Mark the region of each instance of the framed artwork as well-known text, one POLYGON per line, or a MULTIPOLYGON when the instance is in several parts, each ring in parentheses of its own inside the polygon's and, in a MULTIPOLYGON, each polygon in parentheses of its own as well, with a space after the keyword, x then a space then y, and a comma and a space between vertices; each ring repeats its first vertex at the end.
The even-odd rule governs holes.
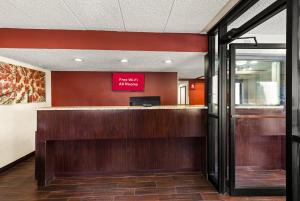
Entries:
POLYGON ((44 102, 46 101, 45 80, 45 72, 40 71, 31 69, 24 67, 6 63, 0 61, 0 104, 4 105, 8 104, 25 103, 31 103, 44 102))

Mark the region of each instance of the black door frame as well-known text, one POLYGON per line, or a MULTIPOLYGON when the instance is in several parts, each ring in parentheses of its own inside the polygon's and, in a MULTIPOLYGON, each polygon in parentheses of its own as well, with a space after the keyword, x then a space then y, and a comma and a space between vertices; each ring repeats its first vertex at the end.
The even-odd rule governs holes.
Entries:
MULTIPOLYGON (((209 67, 207 68, 206 75, 208 79, 207 80, 207 97, 206 97, 208 108, 208 122, 207 120, 208 126, 208 145, 207 149, 208 159, 207 167, 208 173, 208 178, 210 181, 218 191, 221 191, 220 182, 221 177, 220 172, 220 157, 219 142, 220 144, 219 113, 220 100, 219 96, 220 92, 219 87, 221 85, 218 85, 218 112, 216 113, 215 114, 212 110, 212 78, 214 74, 216 66, 215 65, 215 37, 217 33, 217 31, 216 31, 208 38, 209 42, 209 48, 211 52, 209 55, 208 59, 209 67), (217 130, 217 140, 218 144, 216 145, 215 142, 215 138, 214 134, 211 129, 212 123, 212 121, 215 121, 216 119, 218 127, 217 130), (217 159, 218 163, 218 174, 217 178, 213 175, 211 174, 211 170, 215 168, 215 163, 217 159), (215 146, 219 146, 218 147, 218 157, 219 158, 215 159, 215 146)), ((218 54, 218 61, 220 57, 218 54)), ((218 77, 220 74, 218 70, 218 72, 218 77)), ((219 37, 217 40, 219 41, 219 37)))
MULTIPOLYGON (((299 168, 300 158, 299 153, 300 151, 292 147, 300 143, 300 140, 298 136, 300 132, 298 116, 300 116, 299 111, 299 87, 300 79, 298 67, 299 67, 299 47, 300 43, 299 19, 299 0, 278 0, 271 8, 263 11, 265 15, 259 15, 263 18, 248 21, 247 26, 244 26, 244 32, 247 27, 260 24, 269 18, 267 17, 271 16, 281 11, 286 5, 287 11, 287 52, 286 56, 287 66, 287 80, 286 84, 287 88, 286 97, 286 117, 287 121, 286 126, 286 160, 287 188, 286 192, 287 196, 287 201, 300 201, 300 191, 299 187, 300 183, 300 172, 299 168)), ((221 31, 226 29, 224 28, 252 6, 260 0, 242 0, 216 24, 208 33, 209 40, 210 42, 215 33, 217 31, 222 38, 227 32, 221 31)), ((227 192, 225 179, 223 178, 220 182, 218 190, 221 194, 227 192)), ((243 31, 236 29, 234 37, 241 36, 243 31)), ((212 63, 211 56, 211 45, 209 41, 209 55, 210 57, 209 61, 210 67, 212 63)), ((226 60, 223 59, 223 61, 220 66, 222 68, 226 68, 226 60)), ((226 131, 219 130, 219 135, 226 135, 226 131)), ((226 145, 226 140, 219 143, 223 145, 223 149, 226 145)), ((221 80, 224 85, 227 80, 221 80)), ((227 117, 220 117, 220 121, 225 118, 227 117)), ((222 46, 221 42, 219 39, 219 46, 222 46)), ((227 55, 224 51, 221 55, 227 55)), ((227 167, 223 163, 222 168, 227 167)), ((233 40, 231 35, 229 40, 233 40)), ((226 150, 222 151, 226 153, 226 150)), ((224 155, 220 156, 224 158, 224 155)))
MULTIPOLYGON (((227 52, 227 45, 236 38, 241 36, 245 33, 269 19, 283 10, 287 9, 288 22, 287 25, 287 92, 287 104, 292 97, 292 93, 289 93, 289 88, 292 88, 292 80, 288 72, 293 60, 293 63, 298 62, 298 22, 298 12, 299 0, 278 0, 240 27, 234 30, 227 30, 227 25, 234 21, 246 11, 260 0, 242 0, 232 9, 208 32, 209 50, 209 66, 208 75, 212 66, 214 63, 214 59, 212 55, 214 54, 214 48, 212 45, 213 38, 217 33, 219 36, 218 45, 219 43, 219 89, 219 110, 218 115, 219 129, 218 133, 219 137, 219 177, 217 185, 213 184, 220 193, 225 193, 229 191, 226 179, 227 175, 227 146, 228 142, 226 140, 227 131, 226 124, 227 119, 226 102, 226 85, 227 79, 226 75, 227 57, 226 50, 227 52), (291 55, 293 51, 294 55, 292 57, 291 55)), ((290 172, 289 167, 292 162, 292 148, 288 149, 292 144, 292 137, 288 136, 292 133, 288 131, 292 129, 288 122, 292 118, 287 106, 287 156, 287 186, 291 189, 292 178, 293 176, 288 173, 290 172)), ((211 87, 211 77, 208 77, 208 88, 211 87)), ((292 194, 292 190, 288 190, 287 195, 292 194)), ((208 169, 209 167, 209 162, 211 159, 208 154, 208 169)), ((207 93, 207 100, 209 100, 209 93, 207 93)), ((210 138, 208 135, 208 145, 210 142, 210 138)), ((289 104, 292 104, 291 99, 289 104)))
POLYGON ((236 170, 236 162, 235 158, 236 154, 235 149, 236 142, 235 135, 236 137, 235 126, 235 86, 235 82, 234 75, 235 77, 236 50, 239 49, 286 49, 286 44, 248 44, 234 43, 230 44, 229 53, 230 51, 229 67, 229 71, 230 79, 229 77, 230 87, 230 103, 229 116, 230 120, 229 151, 229 191, 231 195, 249 195, 254 196, 265 195, 263 196, 272 195, 279 195, 283 196, 286 192, 286 188, 276 187, 266 187, 248 188, 250 187, 244 188, 236 188, 235 184, 236 178, 235 180, 236 170))
POLYGON ((286 126, 287 124, 286 153, 286 157, 287 165, 286 163, 287 173, 287 201, 300 201, 300 188, 299 190, 300 182, 300 132, 299 125, 300 127, 299 117, 300 119, 299 110, 299 104, 300 100, 299 95, 299 85, 300 81, 299 68, 299 53, 300 37, 299 22, 300 10, 299 12, 300 0, 288 0, 287 3, 287 72, 287 89, 286 98, 287 119, 286 126))

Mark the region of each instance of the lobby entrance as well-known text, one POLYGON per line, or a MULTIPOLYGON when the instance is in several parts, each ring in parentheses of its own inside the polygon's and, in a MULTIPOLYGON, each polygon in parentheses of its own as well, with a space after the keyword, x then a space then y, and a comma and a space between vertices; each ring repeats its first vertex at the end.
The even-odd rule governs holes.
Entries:
POLYGON ((299 74, 297 69, 298 65, 298 1, 245 1, 229 13, 209 33, 209 52, 210 68, 207 73, 208 81, 208 101, 209 112, 217 108, 215 126, 213 130, 210 126, 208 140, 209 150, 208 154, 209 164, 208 171, 210 179, 219 192, 234 195, 287 195, 289 200, 299 200, 299 147, 297 139, 299 135, 298 128, 298 78, 299 74))
POLYGON ((283 0, 260 0, 250 1, 246 0, 229 12, 209 33, 209 59, 210 67, 207 74, 208 80, 208 106, 210 111, 217 107, 215 129, 209 129, 208 143, 209 147, 208 158, 209 164, 208 171, 210 179, 219 192, 234 195, 266 196, 271 195, 286 195, 288 201, 295 201, 300 199, 299 183, 300 179, 300 166, 299 97, 299 8, 300 1, 296 0, 287 1, 283 0))

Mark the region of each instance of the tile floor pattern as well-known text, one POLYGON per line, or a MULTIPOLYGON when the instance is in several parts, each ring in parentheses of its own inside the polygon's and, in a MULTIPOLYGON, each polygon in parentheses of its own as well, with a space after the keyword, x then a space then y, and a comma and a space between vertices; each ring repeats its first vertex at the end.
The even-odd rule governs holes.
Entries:
POLYGON ((283 189, 286 185, 286 174, 285 170, 278 169, 276 170, 258 170, 254 168, 245 166, 243 167, 238 167, 236 171, 236 187, 283 187, 283 189))
POLYGON ((0 201, 37 200, 62 201, 125 201, 284 201, 285 197, 231 197, 223 195, 219 195, 203 175, 196 173, 175 173, 153 174, 138 176, 118 176, 113 177, 109 176, 100 177, 60 178, 55 180, 52 184, 45 188, 38 190, 34 178, 34 158, 29 159, 6 172, 0 175, 0 201))

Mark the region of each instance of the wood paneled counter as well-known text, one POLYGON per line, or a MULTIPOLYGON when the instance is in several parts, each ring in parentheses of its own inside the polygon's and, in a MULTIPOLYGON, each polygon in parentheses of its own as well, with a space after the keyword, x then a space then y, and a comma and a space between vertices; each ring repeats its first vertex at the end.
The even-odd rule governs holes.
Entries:
POLYGON ((282 106, 251 106, 253 107, 238 106, 236 109, 235 122, 236 136, 236 166, 250 166, 266 170, 267 169, 285 169, 285 155, 286 117, 285 108, 282 106))
POLYGON ((200 106, 159 106, 155 107, 59 107, 39 109, 37 113, 38 119, 36 137, 36 178, 40 187, 49 184, 55 177, 64 176, 130 173, 192 170, 205 171, 206 163, 207 108, 200 106))

